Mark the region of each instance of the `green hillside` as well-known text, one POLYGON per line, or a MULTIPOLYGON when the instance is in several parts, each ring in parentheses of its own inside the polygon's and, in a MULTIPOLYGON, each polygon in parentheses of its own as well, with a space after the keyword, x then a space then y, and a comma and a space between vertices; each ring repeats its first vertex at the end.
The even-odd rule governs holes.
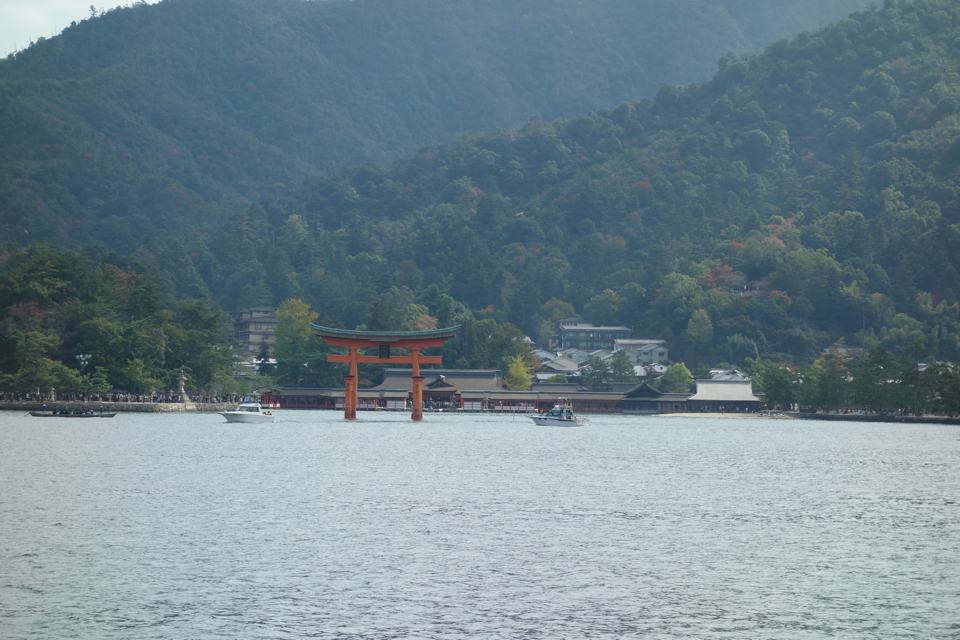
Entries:
MULTIPOLYGON (((18 380, 31 356, 71 363, 78 353, 93 353, 96 366, 116 360, 112 380, 165 379, 194 356, 191 349, 152 354, 155 372, 131 367, 150 336, 193 326, 219 341, 194 299, 209 299, 226 312, 254 305, 276 305, 303 330, 313 308, 324 325, 417 329, 461 323, 461 334, 443 348, 447 367, 502 366, 516 356, 520 331, 543 342, 561 318, 577 312, 596 323, 625 323, 639 336, 667 338, 673 359, 693 365, 724 362, 782 371, 756 362, 811 364, 830 345, 882 347, 867 365, 882 380, 889 352, 916 370, 916 361, 931 357, 956 361, 960 354, 960 170, 960 78, 960 6, 949 0, 919 0, 858 12, 822 30, 774 42, 761 55, 721 58, 717 74, 702 84, 660 87, 654 99, 630 102, 578 118, 531 119, 520 128, 460 136, 451 145, 432 144, 383 168, 373 162, 349 167, 274 191, 201 234, 151 238, 127 258, 90 246, 81 260, 44 248, 0 253, 0 336, 5 342, 0 372, 18 380), (110 306, 97 307, 97 287, 117 291, 110 306), (149 320, 136 311, 143 295, 153 300, 149 320)), ((839 348, 809 369, 821 396, 804 404, 836 407, 835 382, 846 377, 839 348)), ((323 360, 306 339, 290 340, 285 379, 304 382, 336 379, 330 370, 305 371, 300 364, 323 360)), ((183 213, 185 230, 209 210, 200 203, 183 213)), ((223 379, 211 368, 205 378, 223 379)))
POLYGON ((157 239, 211 232, 246 203, 274 197, 320 171, 373 159, 384 164, 427 144, 450 142, 456 134, 520 125, 535 113, 550 121, 653 94, 661 82, 696 82, 712 73, 717 58, 729 51, 753 51, 771 39, 821 25, 867 3, 862 0, 800 0, 774 9, 764 0, 683 0, 667 3, 651 0, 502 0, 459 2, 429 0, 331 2, 203 0, 166 2, 115 9, 74 25, 0 63, 0 237, 18 243, 41 241, 75 248, 94 241, 125 253, 157 239))
POLYGON ((352 327, 364 321, 367 302, 378 295, 399 306, 420 301, 444 325, 454 312, 443 292, 478 317, 512 322, 537 340, 549 334, 558 315, 575 310, 597 323, 626 323, 642 336, 668 338, 678 360, 741 363, 758 355, 809 363, 824 348, 843 338, 853 346, 885 344, 894 354, 920 338, 940 359, 960 357, 960 277, 960 209, 958 205, 960 130, 957 123, 960 10, 954 1, 922 0, 856 13, 823 30, 772 43, 761 56, 722 58, 717 75, 702 85, 661 87, 655 98, 551 124, 536 117, 521 128, 463 137, 450 146, 429 146, 383 170, 369 163, 309 181, 296 192, 270 199, 239 214, 208 244, 195 243, 193 264, 225 308, 302 297, 333 321, 352 327))

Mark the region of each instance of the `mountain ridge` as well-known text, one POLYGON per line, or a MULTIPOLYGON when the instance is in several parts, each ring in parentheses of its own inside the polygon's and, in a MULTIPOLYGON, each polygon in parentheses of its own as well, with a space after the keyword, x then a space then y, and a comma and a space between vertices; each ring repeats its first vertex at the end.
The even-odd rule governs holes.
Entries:
MULTIPOLYGON (((184 2, 168 1, 103 12, 0 63, 0 200, 3 204, 0 235, 18 242, 40 238, 57 245, 77 247, 94 240, 126 253, 156 237, 210 233, 246 202, 270 198, 321 170, 373 160, 384 163, 432 142, 449 142, 457 133, 520 125, 536 112, 551 120, 563 113, 575 115, 653 93, 662 80, 689 82, 709 75, 719 54, 756 47, 768 38, 743 35, 727 11, 763 15, 762 2, 725 0, 722 4, 685 0, 681 3, 525 0, 521 2, 275 2, 219 0, 184 2)), ((810 24, 811 16, 839 15, 837 4, 806 0, 771 17, 770 32, 810 24)), ((862 1, 845 0, 842 6, 862 6, 862 1)))

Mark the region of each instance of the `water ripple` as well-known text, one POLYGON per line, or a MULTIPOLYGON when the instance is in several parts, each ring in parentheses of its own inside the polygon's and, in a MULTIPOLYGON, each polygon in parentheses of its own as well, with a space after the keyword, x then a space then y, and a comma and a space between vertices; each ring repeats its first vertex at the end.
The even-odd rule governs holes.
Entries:
POLYGON ((585 429, 545 429, 511 416, 428 415, 421 425, 395 414, 366 414, 350 425, 331 412, 283 412, 275 425, 226 425, 215 415, 121 415, 106 424, 58 424, 0 412, 0 636, 14 638, 623 638, 960 638, 960 440, 955 426, 598 417, 585 429))

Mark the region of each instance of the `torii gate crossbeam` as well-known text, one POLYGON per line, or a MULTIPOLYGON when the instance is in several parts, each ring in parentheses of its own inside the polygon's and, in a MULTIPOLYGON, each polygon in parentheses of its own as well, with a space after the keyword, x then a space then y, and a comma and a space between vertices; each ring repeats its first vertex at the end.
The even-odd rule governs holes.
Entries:
POLYGON ((422 420, 423 414, 422 389, 423 378, 420 374, 419 364, 442 364, 442 356, 428 356, 420 354, 420 349, 430 347, 439 347, 459 331, 459 326, 431 331, 407 332, 355 331, 329 328, 311 324, 314 334, 324 339, 328 345, 349 348, 349 354, 328 354, 327 362, 349 363, 350 367, 348 374, 344 376, 345 384, 344 411, 346 420, 355 419, 358 405, 358 374, 357 367, 358 363, 381 364, 412 364, 413 395, 412 420, 422 420), (390 347, 411 348, 411 354, 406 356, 390 356, 390 347), (359 349, 365 347, 379 347, 379 356, 359 355, 359 349))

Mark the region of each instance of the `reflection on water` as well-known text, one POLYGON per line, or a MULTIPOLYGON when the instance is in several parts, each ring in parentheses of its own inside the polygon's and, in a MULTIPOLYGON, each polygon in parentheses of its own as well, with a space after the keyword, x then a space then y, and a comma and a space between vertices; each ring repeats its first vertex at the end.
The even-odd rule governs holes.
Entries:
POLYGON ((225 424, 218 415, 120 415, 109 421, 41 420, 0 412, 0 636, 12 638, 331 638, 684 637, 691 638, 960 638, 960 428, 944 426, 715 419, 593 417, 591 427, 576 429, 538 427, 521 417, 430 414, 419 425, 400 414, 366 413, 352 425, 333 412, 285 412, 272 425, 225 424))

